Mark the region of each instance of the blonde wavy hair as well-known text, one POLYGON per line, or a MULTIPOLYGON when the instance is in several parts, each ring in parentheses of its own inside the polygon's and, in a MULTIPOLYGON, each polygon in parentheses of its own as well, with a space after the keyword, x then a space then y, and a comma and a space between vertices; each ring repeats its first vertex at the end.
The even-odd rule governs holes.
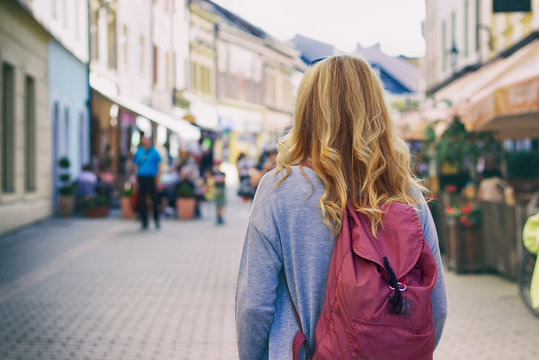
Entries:
POLYGON ((422 191, 426 190, 410 172, 410 153, 404 141, 398 137, 387 107, 381 82, 368 63, 357 57, 346 55, 330 57, 317 63, 306 72, 299 86, 294 116, 294 122, 290 132, 279 141, 280 152, 277 158, 277 174, 281 175, 275 186, 283 182, 291 173, 290 166, 309 163, 326 187, 319 203, 324 221, 335 234, 341 229, 343 212, 349 200, 357 211, 365 214, 370 218, 373 236, 382 222, 383 212, 380 205, 395 202, 418 205, 413 193, 414 188, 422 191))

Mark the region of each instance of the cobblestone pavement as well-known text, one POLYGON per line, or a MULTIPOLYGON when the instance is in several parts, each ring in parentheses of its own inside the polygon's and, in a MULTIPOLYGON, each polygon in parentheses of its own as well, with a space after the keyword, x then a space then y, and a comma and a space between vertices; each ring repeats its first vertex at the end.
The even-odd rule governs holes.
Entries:
MULTIPOLYGON (((206 205, 203 220, 185 222, 165 220, 161 230, 138 231, 137 223, 114 218, 100 220, 80 219, 54 219, 0 240, 0 359, 236 359, 234 323, 234 289, 249 206, 231 195, 227 213, 227 225, 219 227, 214 224, 214 209, 206 205)), ((492 275, 455 275, 447 272, 450 314, 442 341, 435 354, 435 359, 539 359, 539 320, 532 317, 521 304, 516 284, 492 275)))

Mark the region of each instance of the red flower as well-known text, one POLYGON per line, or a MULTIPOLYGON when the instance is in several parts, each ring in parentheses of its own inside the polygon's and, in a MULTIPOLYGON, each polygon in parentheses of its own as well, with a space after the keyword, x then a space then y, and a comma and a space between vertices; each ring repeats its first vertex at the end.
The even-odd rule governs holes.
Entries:
POLYGON ((455 193, 457 190, 457 186, 455 185, 446 185, 445 188, 446 191, 450 193, 455 193))
POLYGON ((445 213, 447 215, 452 215, 455 211, 455 207, 448 206, 447 208, 446 206, 445 213))
POLYGON ((468 215, 472 213, 473 211, 473 205, 470 203, 469 203, 465 206, 460 208, 461 212, 466 215, 468 215))

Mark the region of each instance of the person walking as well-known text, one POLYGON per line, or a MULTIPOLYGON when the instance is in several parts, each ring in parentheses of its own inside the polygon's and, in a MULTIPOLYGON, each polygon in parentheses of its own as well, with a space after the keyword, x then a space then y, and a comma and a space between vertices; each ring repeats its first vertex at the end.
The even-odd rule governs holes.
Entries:
MULTIPOLYGON (((402 203, 412 209, 407 215, 423 234, 427 252, 431 252, 435 281, 430 298, 432 306, 432 350, 440 340, 447 313, 446 293, 437 235, 432 218, 422 193, 425 189, 410 171, 410 153, 403 140, 397 137, 395 127, 384 100, 383 87, 378 77, 365 61, 356 57, 343 55, 329 57, 312 66, 305 74, 299 86, 292 130, 280 141, 276 167, 261 179, 253 202, 242 253, 236 289, 235 314, 239 359, 291 359, 293 339, 301 324, 309 353, 316 353, 318 331, 317 324, 325 298, 329 267, 336 238, 345 222, 344 215, 347 207, 368 218, 371 226, 367 227, 375 236, 383 226, 384 208, 392 203, 402 203), (297 321, 293 308, 297 309, 297 321)), ((299 358, 306 358, 303 350, 299 358)))
POLYGON ((150 196, 152 203, 154 220, 156 228, 160 229, 159 214, 159 201, 158 197, 159 179, 161 168, 161 158, 158 152, 152 144, 149 138, 143 136, 141 139, 141 146, 138 148, 133 160, 134 166, 134 172, 137 176, 138 196, 138 207, 140 214, 142 225, 141 230, 146 230, 148 227, 148 213, 147 196, 150 196))

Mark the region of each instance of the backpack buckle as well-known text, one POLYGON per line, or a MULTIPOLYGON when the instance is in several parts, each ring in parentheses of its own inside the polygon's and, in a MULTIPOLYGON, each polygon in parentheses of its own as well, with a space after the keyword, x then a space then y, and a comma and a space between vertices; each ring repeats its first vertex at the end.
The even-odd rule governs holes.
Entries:
MULTIPOLYGON (((406 283, 407 283, 405 279, 401 277, 397 283, 399 291, 405 291, 407 287, 406 283)), ((395 288, 390 285, 388 285, 391 290, 395 290, 395 288)))

